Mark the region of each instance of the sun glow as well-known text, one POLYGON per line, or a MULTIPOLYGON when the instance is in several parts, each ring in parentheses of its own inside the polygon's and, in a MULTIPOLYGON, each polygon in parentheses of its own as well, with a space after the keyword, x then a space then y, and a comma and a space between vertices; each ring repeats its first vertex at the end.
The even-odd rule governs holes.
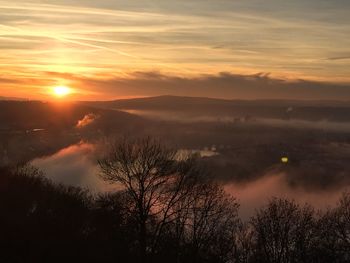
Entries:
POLYGON ((70 94, 71 93, 71 89, 69 87, 65 86, 57 86, 53 88, 53 92, 55 96, 60 97, 64 97, 70 94))

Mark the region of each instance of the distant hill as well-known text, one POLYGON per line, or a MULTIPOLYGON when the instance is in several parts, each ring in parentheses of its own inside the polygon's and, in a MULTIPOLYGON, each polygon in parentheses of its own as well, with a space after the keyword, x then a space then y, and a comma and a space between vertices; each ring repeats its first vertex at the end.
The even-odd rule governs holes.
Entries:
POLYGON ((8 97, 0 96, 0 101, 24 101, 27 99, 22 98, 12 97, 8 97))
POLYGON ((79 104, 69 103, 49 103, 37 101, 0 101, 0 127, 9 127, 12 129, 50 129, 61 130, 70 129, 75 127, 79 121, 89 114, 94 114, 100 116, 99 122, 124 124, 128 122, 135 122, 140 121, 139 117, 124 112, 113 110, 105 110, 79 104))
POLYGON ((208 98, 196 97, 160 96, 155 97, 128 99, 100 102, 84 102, 84 104, 95 107, 107 109, 130 110, 158 111, 169 112, 180 112, 195 115, 226 116, 246 116, 246 115, 263 118, 275 118, 280 119, 291 118, 318 121, 322 120, 337 121, 350 121, 350 102, 330 101, 274 100, 229 100, 208 98))

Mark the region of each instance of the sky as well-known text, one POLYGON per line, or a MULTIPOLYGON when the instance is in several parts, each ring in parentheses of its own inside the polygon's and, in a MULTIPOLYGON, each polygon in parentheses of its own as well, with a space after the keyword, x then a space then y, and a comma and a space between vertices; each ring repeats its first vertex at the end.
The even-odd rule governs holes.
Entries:
POLYGON ((236 99, 286 98, 297 99, 350 99, 350 0, 340 0, 186 0, 108 0, 4 1, 0 0, 0 96, 50 100, 54 86, 70 86, 73 91, 69 99, 88 100, 100 100, 161 95, 204 96, 236 99))

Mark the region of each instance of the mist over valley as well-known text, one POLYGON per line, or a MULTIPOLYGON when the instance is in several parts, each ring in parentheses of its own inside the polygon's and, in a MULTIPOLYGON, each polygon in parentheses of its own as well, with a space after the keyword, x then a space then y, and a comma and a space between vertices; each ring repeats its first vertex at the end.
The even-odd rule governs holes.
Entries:
POLYGON ((240 199, 245 216, 250 215, 264 203, 260 200, 267 200, 275 196, 291 197, 301 203, 308 202, 322 208, 333 205, 336 199, 350 184, 349 172, 350 168, 350 107, 343 102, 311 101, 235 101, 200 98, 165 96, 161 97, 102 102, 56 103, 5 101, 0 102, 1 135, 0 158, 3 165, 13 165, 28 162, 42 170, 49 179, 59 183, 87 188, 94 192, 113 191, 112 188, 98 178, 99 171, 97 163, 110 139, 116 140, 126 137, 135 137, 147 136, 158 138, 166 144, 181 150, 199 154, 201 163, 211 177, 240 199), (254 193, 264 192, 263 197, 253 198, 254 193), (321 202, 323 195, 335 197, 321 202), (288 164, 281 161, 283 157, 288 157, 288 164))

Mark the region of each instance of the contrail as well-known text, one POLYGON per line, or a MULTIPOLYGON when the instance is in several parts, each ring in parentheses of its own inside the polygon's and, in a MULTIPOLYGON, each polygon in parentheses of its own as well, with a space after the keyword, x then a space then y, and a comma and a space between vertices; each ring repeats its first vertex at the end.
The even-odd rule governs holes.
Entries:
POLYGON ((84 46, 95 48, 103 50, 106 50, 112 52, 117 53, 121 55, 134 58, 139 58, 137 57, 122 51, 113 49, 98 45, 95 45, 79 41, 69 39, 61 37, 56 37, 50 36, 53 38, 60 41, 65 42, 71 43, 79 45, 84 46))

